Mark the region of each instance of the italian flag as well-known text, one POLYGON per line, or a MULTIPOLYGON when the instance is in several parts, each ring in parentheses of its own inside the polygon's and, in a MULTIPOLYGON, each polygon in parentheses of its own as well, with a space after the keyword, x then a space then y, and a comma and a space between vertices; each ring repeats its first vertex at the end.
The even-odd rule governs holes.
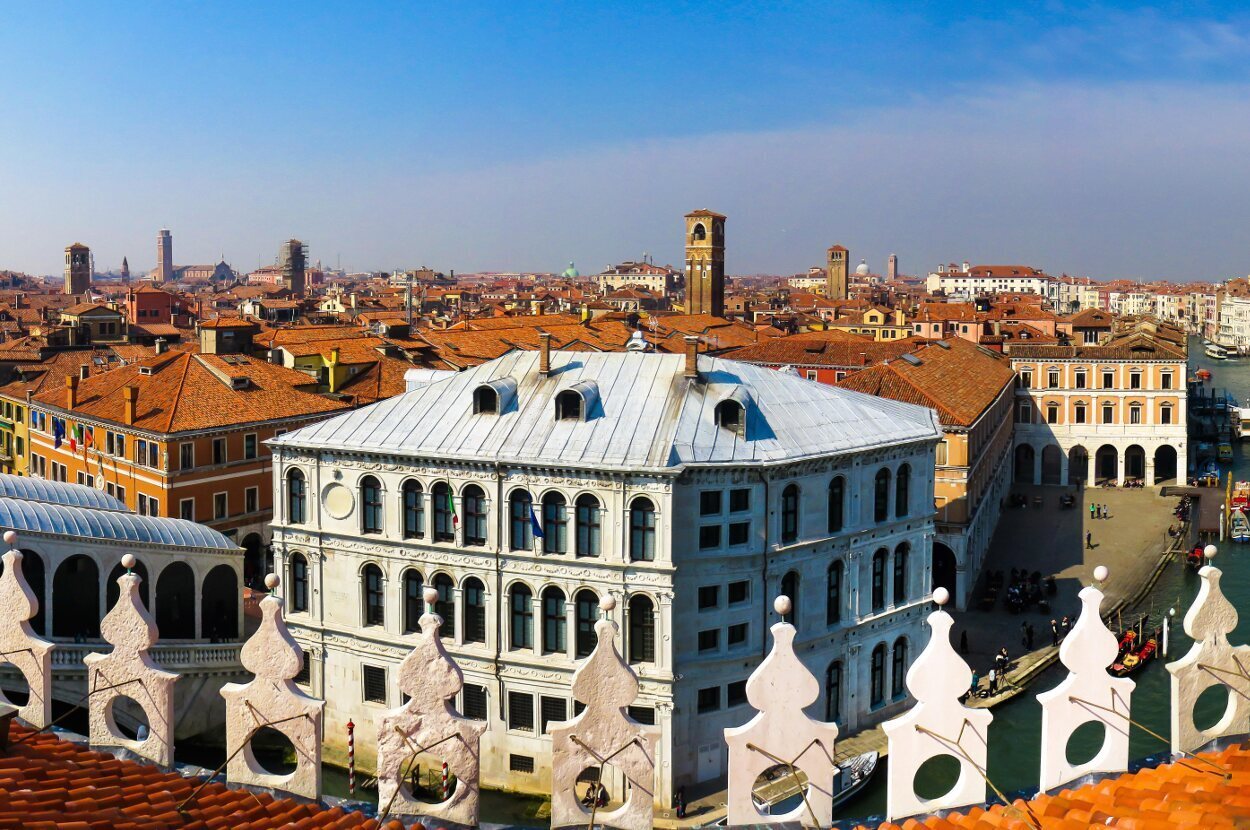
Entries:
POLYGON ((450 513, 453 527, 453 531, 458 529, 459 521, 454 502, 453 492, 449 481, 448 483, 447 502, 448 513, 450 513))
POLYGON ((82 436, 82 427, 80 423, 71 428, 69 441, 71 452, 75 452, 78 444, 82 436))

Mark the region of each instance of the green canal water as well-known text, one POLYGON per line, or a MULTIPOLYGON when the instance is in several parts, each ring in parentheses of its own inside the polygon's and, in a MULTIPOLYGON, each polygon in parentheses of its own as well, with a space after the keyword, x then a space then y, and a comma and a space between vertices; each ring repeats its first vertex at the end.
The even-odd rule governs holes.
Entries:
MULTIPOLYGON (((1041 711, 1034 696, 1057 685, 1067 673, 1059 663, 1042 674, 1021 696, 993 709, 994 718, 989 731, 989 779, 1006 794, 1036 789, 1039 772, 1041 711)), ((1182 656, 1192 643, 1179 624, 1196 595, 1200 578, 1177 561, 1169 565, 1152 591, 1137 607, 1136 613, 1154 612, 1155 622, 1169 607, 1176 607, 1175 625, 1171 627, 1170 661, 1182 656)), ((1135 678, 1137 685, 1131 700, 1132 719, 1161 736, 1170 736, 1170 697, 1167 672, 1158 660, 1135 678)), ((1234 643, 1250 642, 1250 546, 1222 543, 1215 563, 1225 574, 1220 586, 1240 613, 1238 629, 1230 638, 1234 643)), ((1205 357, 1199 340, 1190 339, 1190 374, 1204 367, 1214 374, 1207 387, 1226 389, 1242 404, 1250 397, 1250 358, 1218 361, 1205 357)), ((885 771, 882 767, 860 797, 840 807, 840 819, 884 814, 886 793, 885 771)), ((1130 728, 1130 758, 1137 759, 1168 750, 1166 744, 1137 727, 1130 728)), ((1195 721, 1204 726, 1213 722, 1226 703, 1220 691, 1202 697, 1195 711, 1195 721)), ((1235 480, 1250 480, 1250 437, 1245 444, 1235 444, 1231 468, 1235 480)), ((1069 748, 1075 756, 1090 758, 1102 737, 1097 735, 1081 740, 1079 733, 1069 748)), ((930 789, 936 782, 920 779, 916 785, 930 789)), ((1012 630, 1019 624, 1012 617, 1012 630)), ((1043 629, 1039 614, 1038 631, 1043 629)))

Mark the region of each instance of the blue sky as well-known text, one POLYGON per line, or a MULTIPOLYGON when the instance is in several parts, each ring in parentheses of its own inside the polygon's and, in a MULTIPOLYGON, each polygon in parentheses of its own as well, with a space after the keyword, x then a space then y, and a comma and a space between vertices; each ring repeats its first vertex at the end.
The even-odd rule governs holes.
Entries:
POLYGON ((682 213, 705 205, 727 214, 730 272, 792 272, 816 263, 835 240, 879 269, 892 251, 912 273, 944 261, 1019 262, 1094 276, 1221 278, 1250 271, 1240 239, 1249 223, 1250 13, 1231 4, 785 3, 600 3, 222 4, 28 4, 1 9, 0 266, 54 273, 65 244, 78 239, 94 247, 99 266, 152 267, 156 228, 173 228, 177 262, 208 261, 222 253, 239 268, 271 260, 282 238, 306 238, 313 257, 355 268, 557 269, 572 259, 586 272, 647 251, 665 262, 680 259, 682 213))

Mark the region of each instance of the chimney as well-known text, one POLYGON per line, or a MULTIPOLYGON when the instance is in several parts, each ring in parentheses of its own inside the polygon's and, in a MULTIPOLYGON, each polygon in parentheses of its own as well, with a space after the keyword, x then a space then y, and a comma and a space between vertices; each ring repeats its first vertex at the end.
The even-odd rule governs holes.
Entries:
POLYGON ((154 342, 155 352, 158 355, 164 354, 167 350, 167 341, 163 338, 158 337, 154 342))
POLYGON ((127 386, 123 388, 124 406, 124 414, 123 419, 125 424, 129 425, 133 425, 136 418, 137 398, 138 388, 133 386, 127 386))
POLYGON ((691 379, 697 379, 698 375, 697 360, 699 341, 698 336, 688 335, 683 338, 685 345, 685 362, 684 377, 691 379))
POLYGON ((545 377, 550 375, 550 368, 551 334, 546 332, 539 332, 540 352, 539 374, 545 377))
POLYGON ((66 375, 66 382, 67 393, 66 398, 66 408, 71 410, 75 408, 77 401, 77 397, 78 377, 71 375, 66 375))
POLYGON ((79 378, 84 381, 90 377, 90 364, 80 364, 79 371, 79 378))

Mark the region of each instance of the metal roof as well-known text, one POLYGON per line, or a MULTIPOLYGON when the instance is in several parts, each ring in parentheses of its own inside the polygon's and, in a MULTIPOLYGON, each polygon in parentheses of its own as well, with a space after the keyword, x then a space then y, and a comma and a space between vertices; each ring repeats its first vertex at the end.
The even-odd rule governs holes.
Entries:
POLYGON ((699 355, 699 381, 684 378, 684 355, 645 353, 552 352, 549 376, 538 373, 539 352, 516 350, 494 360, 377 403, 288 433, 269 442, 273 445, 378 453, 444 460, 492 461, 622 470, 663 470, 686 464, 735 464, 770 463, 867 450, 901 442, 940 439, 941 432, 935 411, 837 388, 758 366, 699 355), (473 414, 472 391, 481 384, 507 377, 517 381, 516 407, 498 414, 473 414), (584 420, 556 420, 554 401, 559 392, 593 383, 599 392, 599 406, 584 420), (745 436, 716 425, 714 405, 728 395, 745 393, 749 401, 745 436))
POLYGON ((181 547, 202 548, 234 551, 239 549, 237 545, 219 532, 193 522, 180 519, 142 516, 128 512, 0 497, 0 528, 36 533, 46 533, 107 540, 181 547))
POLYGON ((128 510, 124 503, 100 490, 84 485, 56 482, 38 478, 25 477, 9 474, 0 474, 0 497, 105 510, 124 511, 128 510))

